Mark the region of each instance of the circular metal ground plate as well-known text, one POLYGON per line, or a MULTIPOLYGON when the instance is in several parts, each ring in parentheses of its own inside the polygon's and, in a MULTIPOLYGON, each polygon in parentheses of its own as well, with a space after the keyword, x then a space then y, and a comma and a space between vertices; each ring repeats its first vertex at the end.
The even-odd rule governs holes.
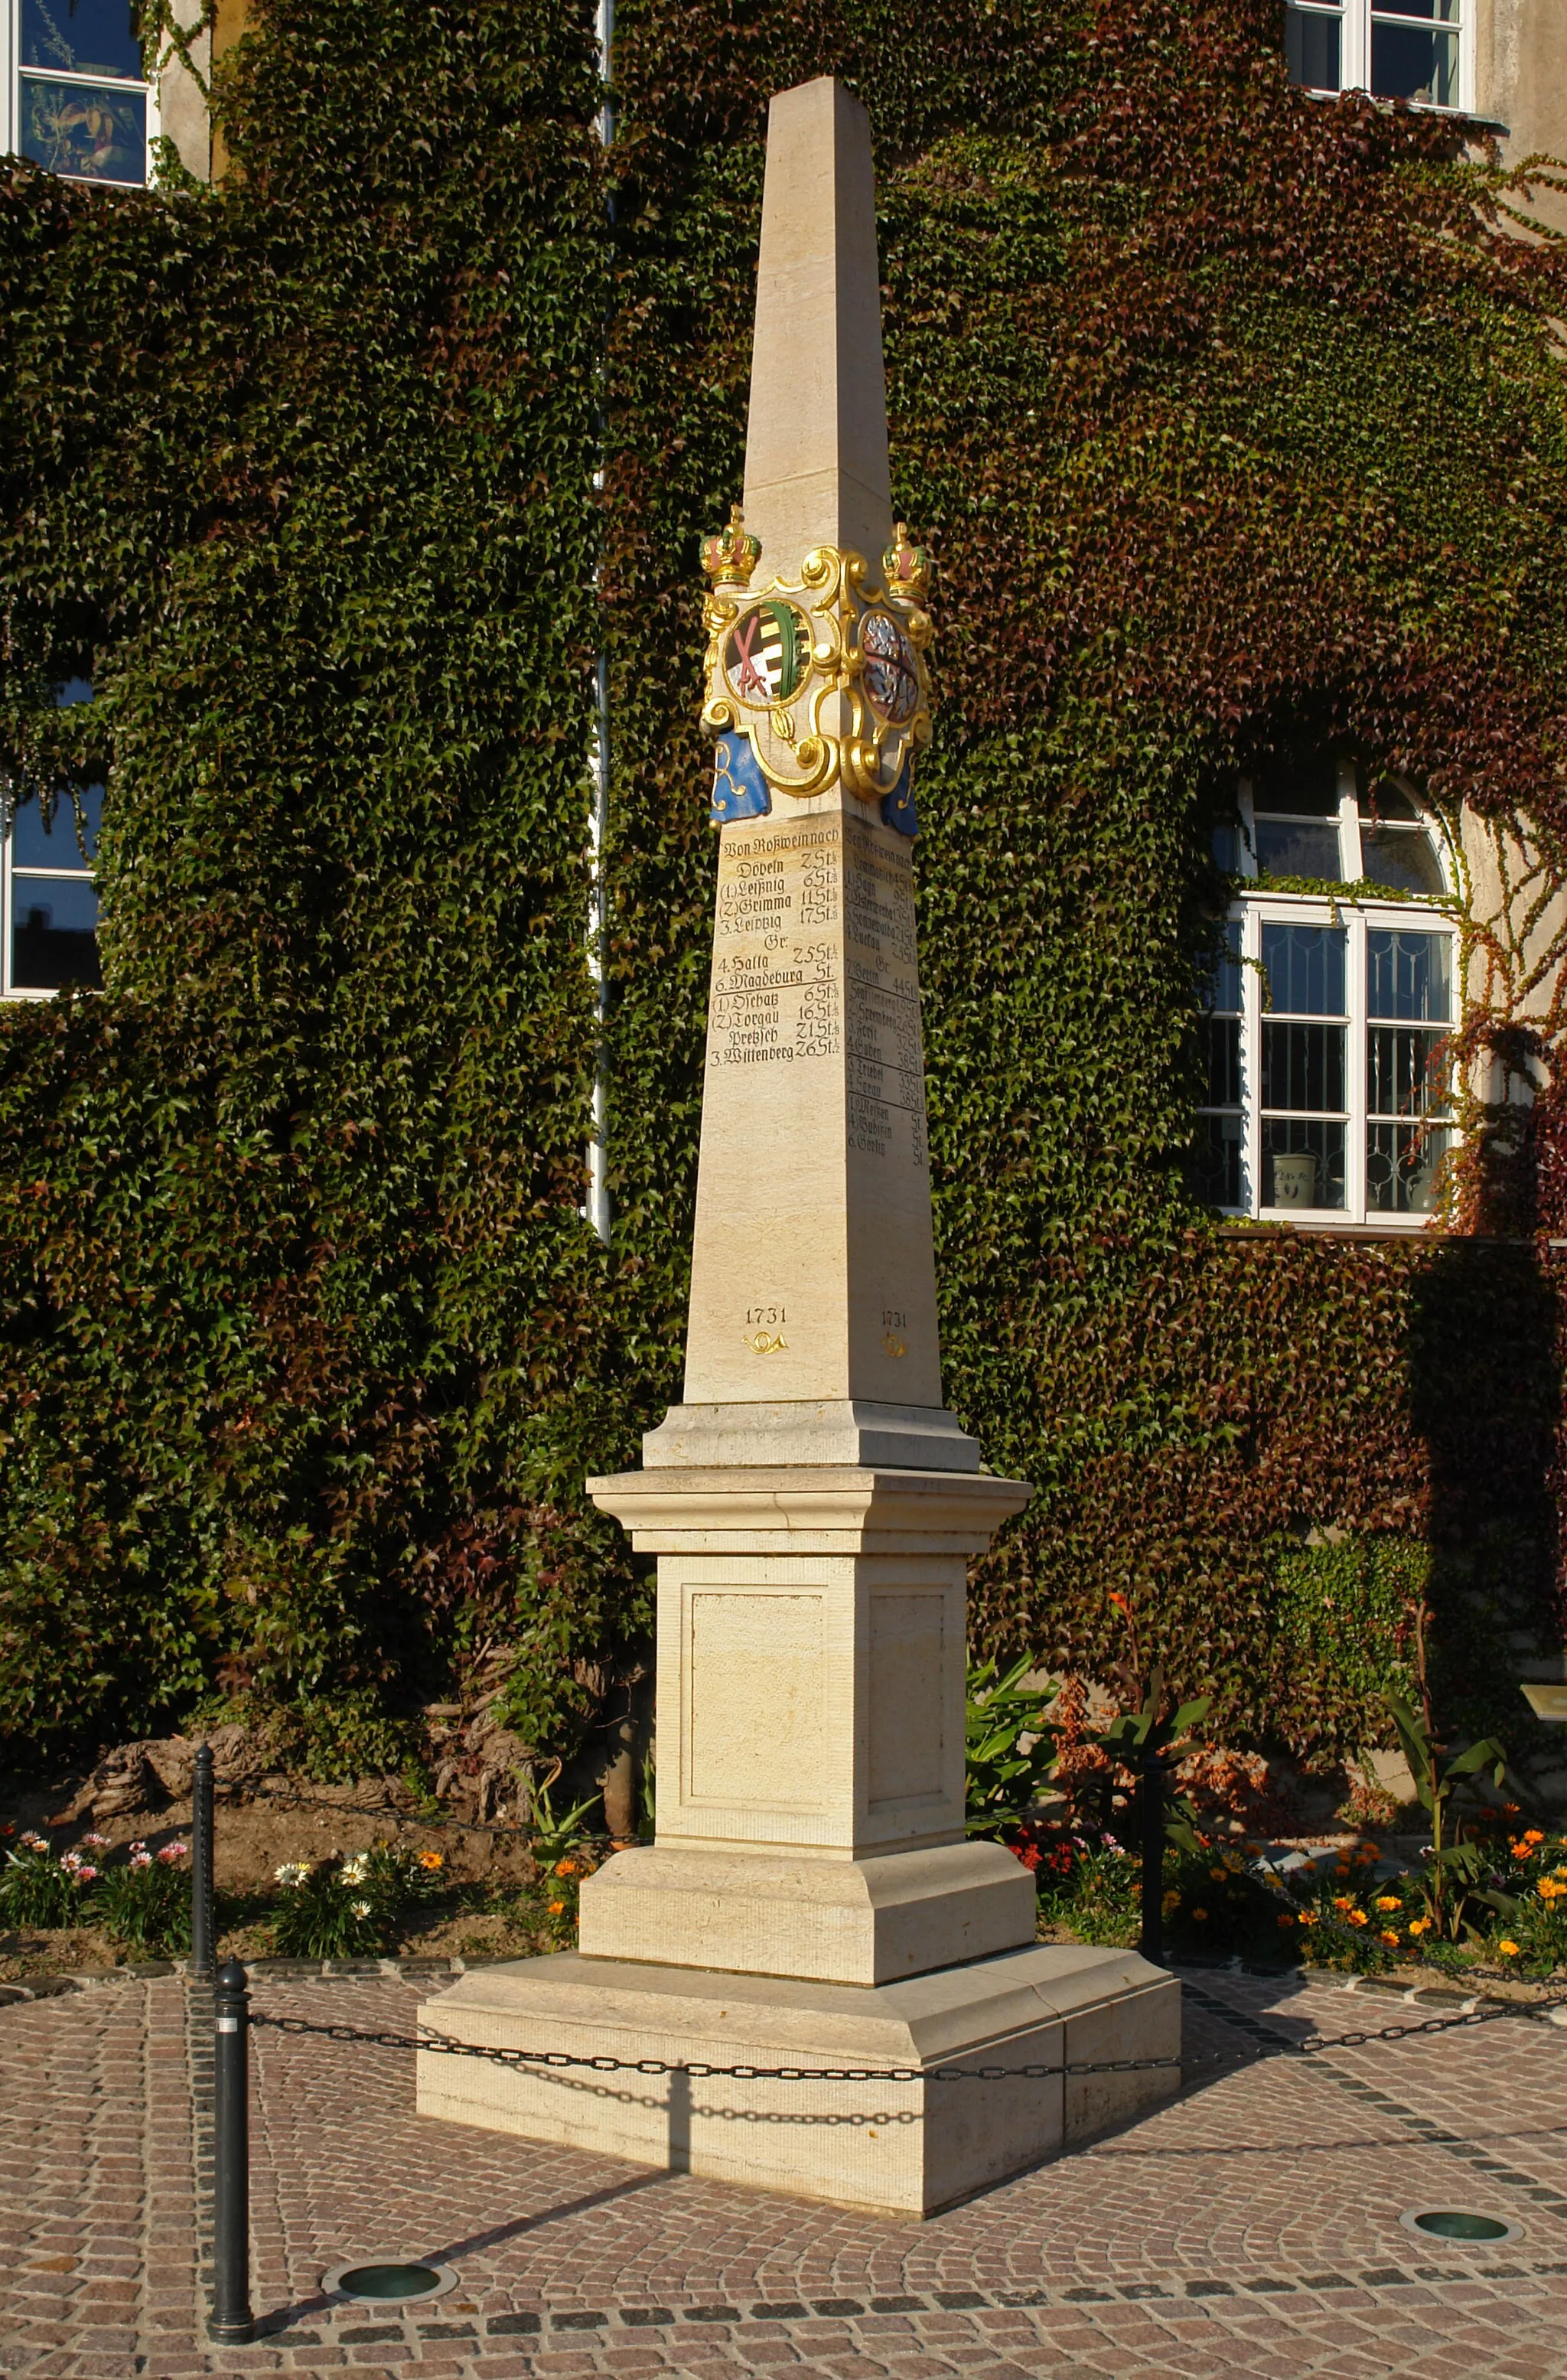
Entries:
POLYGON ((456 2272, 431 2260, 386 2253, 357 2257, 352 2262, 335 2267, 324 2276, 322 2286, 325 2292, 365 2304, 427 2303, 444 2295, 458 2285, 456 2272))
POLYGON ((1403 2226, 1425 2240, 1457 2245, 1498 2245, 1522 2237, 1522 2228, 1500 2216, 1471 2210, 1435 2208, 1405 2211, 1398 2217, 1403 2226))

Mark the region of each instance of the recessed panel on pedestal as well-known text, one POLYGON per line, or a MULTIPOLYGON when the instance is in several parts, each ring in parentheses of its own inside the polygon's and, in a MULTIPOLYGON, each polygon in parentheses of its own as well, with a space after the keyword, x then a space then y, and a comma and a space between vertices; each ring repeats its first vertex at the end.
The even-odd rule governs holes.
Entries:
POLYGON ((822 1806, 824 1593, 702 1589, 690 1592, 687 1604, 686 1799, 740 1807, 816 1810, 822 1806))
POLYGON ((868 1680, 869 1720, 868 1802, 873 1813, 892 1803, 941 1799, 946 1785, 947 1748, 946 1676, 948 1592, 939 1588, 872 1589, 869 1598, 869 1657, 868 1680))

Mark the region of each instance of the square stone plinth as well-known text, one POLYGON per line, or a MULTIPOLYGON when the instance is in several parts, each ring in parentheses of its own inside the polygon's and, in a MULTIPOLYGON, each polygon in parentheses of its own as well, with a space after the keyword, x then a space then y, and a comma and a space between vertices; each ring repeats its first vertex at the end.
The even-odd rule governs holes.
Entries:
POLYGON ((1098 2134, 1174 2094, 1179 2082, 1180 2005, 1176 1981, 1133 1952, 1038 1944, 963 1966, 869 1989, 559 1955, 478 1971, 422 2006, 422 2029, 468 2044, 626 2059, 629 2070, 513 2067, 428 2050, 418 2058, 419 2112, 691 2174, 900 2217, 922 2217, 1098 2134), (977 2081, 936 2072, 955 2065, 1054 2066, 1128 2058, 1169 2059, 1144 2071, 977 2081), (805 2068, 808 2080, 636 2072, 639 2058, 672 2064, 805 2068), (809 2069, 905 2070, 909 2080, 811 2082, 809 2069))
POLYGON ((579 1947, 590 1958, 689 1967, 697 1960, 717 1970, 866 1986, 975 1961, 1035 1941, 1036 1895, 1033 1877, 1002 1844, 977 1840, 857 1860, 815 1860, 659 1846, 623 1851, 583 1884, 580 1900, 579 1947))

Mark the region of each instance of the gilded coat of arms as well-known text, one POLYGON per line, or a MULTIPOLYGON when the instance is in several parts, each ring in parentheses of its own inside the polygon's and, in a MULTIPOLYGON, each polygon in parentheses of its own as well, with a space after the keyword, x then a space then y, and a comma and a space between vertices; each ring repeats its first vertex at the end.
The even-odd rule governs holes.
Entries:
POLYGON ((775 580, 759 591, 749 589, 760 551, 735 507, 728 528, 704 541, 702 557, 710 586, 703 611, 708 640, 703 722, 716 735, 712 816, 716 823, 769 813, 774 792, 806 799, 838 783, 905 834, 916 832, 913 776, 916 755, 931 736, 926 654, 934 631, 922 603, 930 577, 929 559, 899 523, 878 581, 863 556, 824 545, 806 553, 798 583, 775 580))

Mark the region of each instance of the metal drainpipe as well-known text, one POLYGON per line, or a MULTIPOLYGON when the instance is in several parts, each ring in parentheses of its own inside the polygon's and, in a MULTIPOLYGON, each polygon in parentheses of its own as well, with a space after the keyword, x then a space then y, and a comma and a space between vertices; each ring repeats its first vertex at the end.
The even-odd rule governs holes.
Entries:
MULTIPOLYGON (((589 819, 589 963, 596 991, 597 1029, 592 1095, 592 1128, 588 1151, 589 1185, 586 1215, 601 1242, 607 1245, 612 1236, 606 1144, 608 1080, 607 1033, 607 891, 604 876, 604 851, 608 829, 611 756, 608 653, 601 649, 596 663, 592 803, 589 819)), ((599 137, 606 152, 613 145, 614 121, 610 90, 613 35, 613 0, 598 0, 597 29, 602 102, 598 121, 599 137)), ((603 441, 607 435, 607 384, 601 418, 601 460, 594 473, 594 488, 601 492, 604 487, 603 441)), ((607 332, 603 372, 607 383, 607 332)), ((607 202, 613 223, 613 198, 607 202)))

